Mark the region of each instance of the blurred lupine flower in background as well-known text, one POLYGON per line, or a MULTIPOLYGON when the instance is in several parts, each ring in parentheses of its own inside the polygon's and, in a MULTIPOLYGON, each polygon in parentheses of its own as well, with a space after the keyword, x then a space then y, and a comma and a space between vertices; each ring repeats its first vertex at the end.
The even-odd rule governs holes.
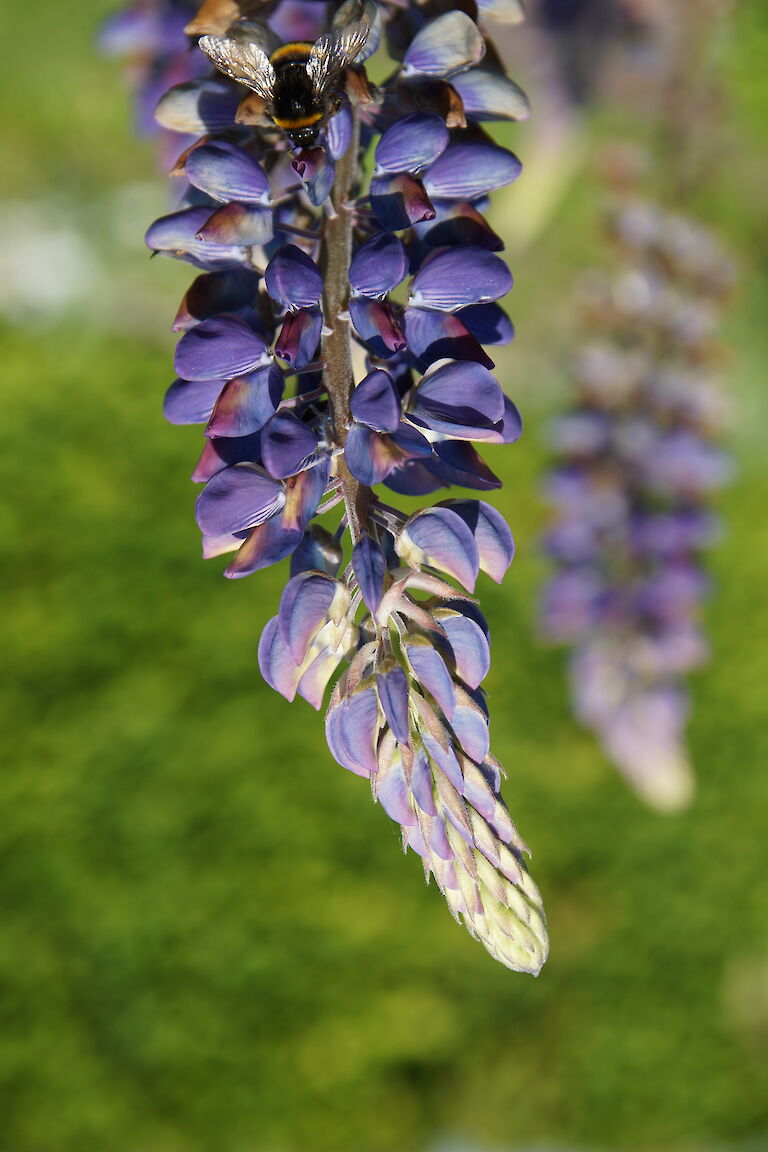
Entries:
POLYGON ((290 556, 290 573, 277 614, 263 630, 258 656, 264 679, 291 701, 298 694, 319 710, 336 673, 326 717, 327 744, 341 766, 370 780, 374 798, 402 829, 403 845, 419 854, 456 916, 505 966, 536 974, 547 956, 547 937, 539 894, 523 863, 524 846, 499 795, 502 769, 489 750, 489 717, 481 684, 490 663, 489 627, 471 594, 481 570, 500 582, 513 557, 513 536, 499 513, 483 499, 445 499, 408 517, 382 498, 379 484, 398 494, 423 496, 458 485, 484 493, 501 485, 474 445, 510 444, 521 434, 520 416, 496 379, 487 348, 510 341, 513 326, 497 302, 512 286, 500 239, 482 215, 491 192, 516 180, 522 167, 512 152, 494 143, 482 124, 528 116, 527 98, 507 76, 481 22, 489 15, 515 24, 522 16, 520 0, 484 0, 461 11, 443 0, 417 4, 349 0, 340 6, 302 0, 261 3, 207 0, 185 28, 228 75, 213 71, 171 87, 158 102, 157 120, 165 128, 195 139, 174 165, 188 186, 176 210, 154 222, 146 235, 149 248, 192 263, 199 271, 173 322, 180 336, 164 413, 173 424, 203 423, 207 440, 192 479, 205 485, 195 507, 206 557, 234 552, 225 575, 237 579, 290 556), (380 87, 369 85, 363 63, 383 42, 394 65, 380 87), (315 519, 338 507, 342 518, 315 519))
POLYGON ((574 399, 570 411, 555 421, 551 433, 556 460, 548 480, 548 496, 556 515, 545 545, 557 569, 544 592, 540 623, 547 638, 571 646, 571 690, 576 716, 598 734, 605 751, 640 796, 658 809, 675 809, 687 804, 694 786, 684 740, 688 701, 683 677, 708 659, 700 624, 701 603, 708 587, 699 556, 717 537, 718 523, 709 506, 713 494, 727 479, 730 463, 717 443, 727 414, 718 379, 718 324, 720 307, 733 281, 733 267, 707 230, 648 202, 625 203, 611 219, 611 232, 618 246, 619 266, 614 274, 595 275, 586 282, 582 304, 592 337, 573 364, 574 399))

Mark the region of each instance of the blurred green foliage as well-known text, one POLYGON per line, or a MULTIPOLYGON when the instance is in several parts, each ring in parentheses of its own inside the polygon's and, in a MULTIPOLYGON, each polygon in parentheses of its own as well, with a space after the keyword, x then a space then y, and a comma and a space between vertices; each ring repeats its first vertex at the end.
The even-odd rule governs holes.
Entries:
MULTIPOLYGON (((200 431, 168 428, 158 410, 173 346, 166 327, 189 272, 143 256, 137 220, 134 252, 107 245, 117 309, 125 283, 158 295, 153 323, 95 324, 84 309, 53 328, 4 329, 0 531, 4 585, 0 861, 0 1152, 411 1152, 447 1135, 480 1145, 700 1150, 724 1143, 765 1148, 768 1135, 767 717, 765 368, 768 344, 766 8, 755 0, 734 13, 727 62, 729 139, 700 208, 741 259, 745 279, 729 323, 729 376, 736 403, 737 478, 721 502, 728 532, 713 560, 716 593, 707 612, 715 662, 695 680, 690 738, 700 791, 689 813, 664 819, 644 811, 569 716, 561 656, 536 646, 532 612, 542 568, 534 546, 543 519, 537 492, 543 460, 540 426, 563 384, 555 347, 573 336, 569 294, 579 269, 604 257, 596 220, 597 184, 588 171, 574 185, 545 238, 517 259, 513 310, 521 335, 504 368, 508 387, 528 418, 522 443, 493 457, 506 482, 498 503, 516 530, 520 553, 504 587, 480 589, 495 638, 490 688, 495 750, 508 767, 508 806, 535 852, 533 869, 548 902, 553 957, 537 982, 502 970, 452 922, 438 894, 424 886, 417 858, 401 856, 395 826, 371 804, 366 784, 332 764, 318 715, 273 695, 259 679, 255 649, 262 624, 275 609, 284 572, 272 571, 235 584, 220 579, 221 562, 199 562, 189 476, 200 431)), ((65 11, 51 3, 14 10, 13 50, 3 69, 4 198, 73 204, 92 222, 125 182, 151 178, 151 147, 134 141, 116 67, 94 55, 93 32, 110 3, 90 0, 65 11)))

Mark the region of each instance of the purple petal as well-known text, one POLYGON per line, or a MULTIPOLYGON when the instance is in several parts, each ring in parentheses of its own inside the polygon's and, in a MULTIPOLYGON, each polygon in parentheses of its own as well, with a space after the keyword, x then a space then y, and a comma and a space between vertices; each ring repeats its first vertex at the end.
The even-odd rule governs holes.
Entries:
POLYGON ((397 553, 412 567, 419 569, 423 564, 427 564, 452 576, 471 592, 474 588, 479 566, 477 547, 471 532, 459 516, 448 509, 439 507, 417 513, 406 523, 396 542, 397 553))
POLYGON ((379 726, 379 713, 378 698, 373 687, 359 690, 348 697, 343 698, 338 705, 329 709, 326 721, 326 736, 331 753, 339 764, 358 775, 369 776, 376 773, 378 769, 375 747, 375 742, 379 726))
POLYGON ((259 278, 256 272, 244 268, 228 270, 204 274, 197 277, 188 290, 180 306, 173 324, 173 331, 186 331, 200 321, 225 313, 233 314, 251 307, 256 299, 259 278))
POLYGON ((259 463, 261 458, 260 433, 257 432, 246 437, 238 438, 225 438, 207 439, 191 478, 195 483, 207 483, 213 476, 227 467, 240 463, 259 463))
POLYGON ((282 397, 284 385, 283 374, 274 364, 256 370, 246 375, 234 377, 226 384, 215 406, 206 434, 210 436, 233 437, 243 437, 261 429, 274 413, 282 397))
POLYGON ((175 365, 178 375, 184 379, 196 381, 218 378, 225 379, 244 375, 263 365, 265 361, 265 343, 250 327, 238 319, 222 317, 205 320, 182 336, 176 348, 175 365))
POLYGON ((491 345, 504 345, 512 341, 514 337, 514 328, 508 317, 501 307, 497 303, 475 304, 462 309, 459 313, 459 317, 469 330, 482 344, 491 345))
POLYGON ((383 552, 367 533, 364 533, 353 549, 351 560, 352 568, 365 605, 371 614, 375 614, 380 604, 383 593, 383 583, 387 565, 383 552))
POLYGON ((185 173, 191 184, 221 202, 237 201, 243 204, 268 205, 270 196, 269 181, 262 167, 254 157, 235 145, 222 141, 214 141, 195 148, 190 152, 185 165, 185 173))
POLYGON ((160 100, 155 111, 155 120, 163 127, 173 131, 197 136, 210 132, 215 132, 233 127, 235 114, 241 99, 241 92, 229 82, 219 78, 204 78, 177 85, 166 92, 160 100))
POLYGON ((390 671, 378 674, 376 680, 376 687, 381 706, 398 743, 407 743, 410 736, 408 703, 409 699, 408 681, 404 671, 399 667, 395 667, 390 671))
POLYGON ((326 139, 328 152, 333 160, 338 161, 346 152, 352 137, 352 118, 348 103, 345 101, 341 109, 329 121, 326 127, 326 139))
POLYGON ((415 113, 397 121, 386 130, 380 139, 375 151, 376 175, 406 172, 414 174, 433 162, 443 153, 449 142, 449 133, 444 121, 440 117, 415 113))
POLYGON ((262 432, 262 456, 265 468, 272 477, 283 478, 295 475, 300 472, 308 459, 317 450, 317 437, 312 430, 290 411, 279 411, 273 415, 265 425, 262 432))
POLYGON ((399 324, 393 308, 387 301, 357 297, 349 300, 349 313, 356 331, 372 354, 385 359, 402 350, 408 345, 399 324))
POLYGON ((410 785, 411 791, 419 807, 428 815, 433 816, 437 815, 434 798, 432 773, 428 759, 422 747, 418 748, 415 753, 410 773, 410 785))
POLYGON ((478 548, 480 568, 497 582, 501 582, 514 557, 514 543, 511 531, 503 517, 495 508, 483 501, 477 500, 452 500, 445 504, 460 516, 472 533, 478 548))
POLYGON ((438 199, 475 200, 495 190, 515 181, 522 171, 522 166, 516 156, 508 150, 486 141, 470 140, 451 144, 423 176, 424 186, 429 196, 438 199))
POLYGON ((412 305, 453 312, 474 304, 491 302, 506 294, 512 286, 512 276, 505 262, 498 256, 484 248, 468 246, 439 250, 427 258, 412 282, 411 300, 412 305))
POLYGON ((490 649, 487 638, 481 627, 473 620, 463 614, 449 615, 440 616, 439 621, 445 631, 455 664, 457 674, 470 689, 476 689, 490 670, 490 649))
POLYGON ((421 242, 431 248, 461 245, 470 245, 482 247, 492 251, 501 251, 505 243, 470 202, 438 201, 435 206, 436 214, 434 220, 415 225, 414 229, 421 242))
POLYGON ((338 581, 318 572, 305 572, 291 578, 286 586, 281 599, 278 617, 279 629, 283 642, 297 666, 304 660, 310 642, 323 625, 327 623, 333 605, 343 587, 338 581))
POLYGON ((294 245, 284 245, 271 259, 265 274, 266 288, 272 299, 291 311, 318 305, 323 292, 323 279, 319 269, 311 257, 294 245))
POLYGON ((440 359, 471 360, 491 369, 494 365, 477 340, 468 330, 459 317, 441 312, 407 306, 404 312, 405 333, 407 345, 419 368, 424 372, 433 363, 440 359))
POLYGON ((350 266, 349 278, 352 289, 361 295, 373 297, 382 297, 395 288, 405 278, 408 268, 407 256, 400 239, 388 233, 380 233, 357 249, 350 266))
POLYGON ((328 531, 318 524, 314 524, 305 533, 301 543, 292 556, 290 572, 292 577, 303 571, 313 570, 325 572, 332 576, 337 576, 343 559, 343 551, 328 531))
POLYGON ((417 680, 435 700, 448 720, 452 717, 455 706, 455 691, 452 679, 443 659, 429 641, 413 639, 404 645, 409 663, 417 680))
POLYGON ((405 172, 394 176, 372 177, 370 185, 371 205, 381 227, 389 231, 405 229, 418 222, 434 219, 435 211, 421 181, 405 172))
POLYGON ((351 473, 360 483, 370 487, 383 481, 394 467, 397 461, 393 456, 386 438, 362 425, 354 423, 349 430, 345 444, 345 461, 351 473))
POLYGON ((341 655, 326 649, 318 654, 311 662, 304 672, 299 683, 298 692, 309 704, 317 710, 321 709, 328 684, 339 665, 342 659, 341 655))
POLYGON ((380 765, 375 778, 375 797, 390 818, 402 826, 416 826, 418 822, 413 807, 401 757, 396 754, 380 765))
POLYGON ((322 316, 318 308, 304 309, 287 313, 275 343, 275 355, 299 370, 314 360, 320 340, 322 325, 322 316))
POLYGON ((213 213, 199 231, 198 236, 201 241, 225 245, 238 245, 245 246, 262 245, 267 243, 273 238, 273 217, 270 209, 259 206, 249 206, 236 203, 228 203, 213 213))
MULTIPOLYGON (((427 464, 433 474, 440 479, 445 487, 460 486, 480 491, 494 490, 501 487, 501 482, 470 443, 456 440, 445 440, 434 445, 435 457, 427 464)), ((489 437, 486 442, 495 442, 489 437)))
POLYGON ((205 535, 218 536, 248 529, 275 515, 286 501, 282 485, 257 466, 249 464, 239 464, 225 469, 214 476, 200 495, 196 503, 196 516, 199 527, 205 535))
POLYGON ((452 84, 461 97, 465 114, 469 119, 477 122, 501 120, 524 121, 530 117, 530 104, 524 92, 508 77, 502 73, 482 68, 474 68, 457 76, 452 80, 452 84))
POLYGON ((242 265, 246 258, 244 247, 199 240, 197 234, 211 216, 211 207, 198 206, 184 209, 159 218, 150 227, 145 236, 145 243, 152 251, 165 253, 191 263, 206 270, 227 269, 242 265))
POLYGON ((445 435, 474 440, 486 439, 495 432, 504 413, 504 398, 497 381, 485 367, 472 362, 457 361, 445 365, 422 379, 413 394, 409 418, 445 435))
POLYGON ((334 166, 325 150, 319 147, 307 149, 303 149, 293 158, 292 167, 305 185, 308 198, 315 207, 320 206, 328 197, 332 189, 335 175, 334 166))
POLYGON ((487 722, 483 712, 467 698, 463 703, 458 701, 451 723, 454 732, 460 745, 469 757, 477 763, 482 763, 488 753, 490 745, 490 740, 487 722))
POLYGON ((299 531, 300 535, 297 546, 307 525, 314 515, 324 495, 330 472, 330 459, 326 455, 318 463, 294 476, 289 477, 285 482, 286 502, 282 514, 283 525, 287 528, 299 531))
POLYGON ((353 390, 350 403, 351 414, 356 421, 378 431, 394 431, 399 428, 401 417, 400 399, 391 377, 385 371, 377 369, 368 374, 353 390))
POLYGON ((271 687, 291 702, 295 697, 300 677, 300 669, 293 660, 283 641, 278 628, 278 618, 274 617, 267 622, 262 632, 258 647, 258 663, 263 678, 271 687))
POLYGON ((445 737, 446 742, 444 747, 426 728, 421 728, 421 735, 425 746, 431 758, 458 791, 463 791, 463 777, 459 763, 449 739, 445 737))
POLYGON ((224 573, 228 579, 238 579, 274 564, 290 555, 300 542, 302 533, 298 530, 287 528, 281 517, 275 516, 252 529, 224 573))
POLYGON ((190 382, 177 379, 166 392, 163 409, 164 416, 171 424, 180 425, 203 423, 208 421, 224 384, 222 380, 206 380, 190 382))
POLYGON ((416 75, 448 77, 479 62, 485 54, 485 43, 482 35, 476 24, 463 12, 456 9, 426 23, 413 39, 405 55, 403 72, 405 76, 416 75))

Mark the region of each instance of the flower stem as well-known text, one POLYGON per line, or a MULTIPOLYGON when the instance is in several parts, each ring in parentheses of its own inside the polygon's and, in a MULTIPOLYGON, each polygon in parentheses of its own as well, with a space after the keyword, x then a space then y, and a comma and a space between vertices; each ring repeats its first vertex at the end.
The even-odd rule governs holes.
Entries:
MULTIPOLYGON (((333 211, 328 213, 325 226, 325 286, 323 300, 324 323, 327 333, 323 338, 322 355, 325 365, 324 378, 329 397, 335 444, 343 448, 350 419, 350 399, 354 384, 351 344, 351 326, 348 314, 349 292, 349 271, 352 255, 354 215, 349 206, 360 181, 359 162, 360 120, 358 106, 352 101, 351 108, 353 126, 349 146, 337 164, 332 199, 333 211)), ((359 483, 350 472, 343 457, 340 453, 336 458, 352 541, 356 543, 363 534, 371 496, 370 490, 359 483)))

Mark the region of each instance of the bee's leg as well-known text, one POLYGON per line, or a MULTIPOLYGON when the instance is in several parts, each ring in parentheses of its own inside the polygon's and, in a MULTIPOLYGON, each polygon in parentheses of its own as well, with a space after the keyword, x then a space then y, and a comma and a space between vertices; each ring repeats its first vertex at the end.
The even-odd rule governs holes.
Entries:
POLYGON ((328 118, 330 118, 340 111, 343 105, 343 101, 341 93, 337 91, 333 91, 328 94, 328 118))

